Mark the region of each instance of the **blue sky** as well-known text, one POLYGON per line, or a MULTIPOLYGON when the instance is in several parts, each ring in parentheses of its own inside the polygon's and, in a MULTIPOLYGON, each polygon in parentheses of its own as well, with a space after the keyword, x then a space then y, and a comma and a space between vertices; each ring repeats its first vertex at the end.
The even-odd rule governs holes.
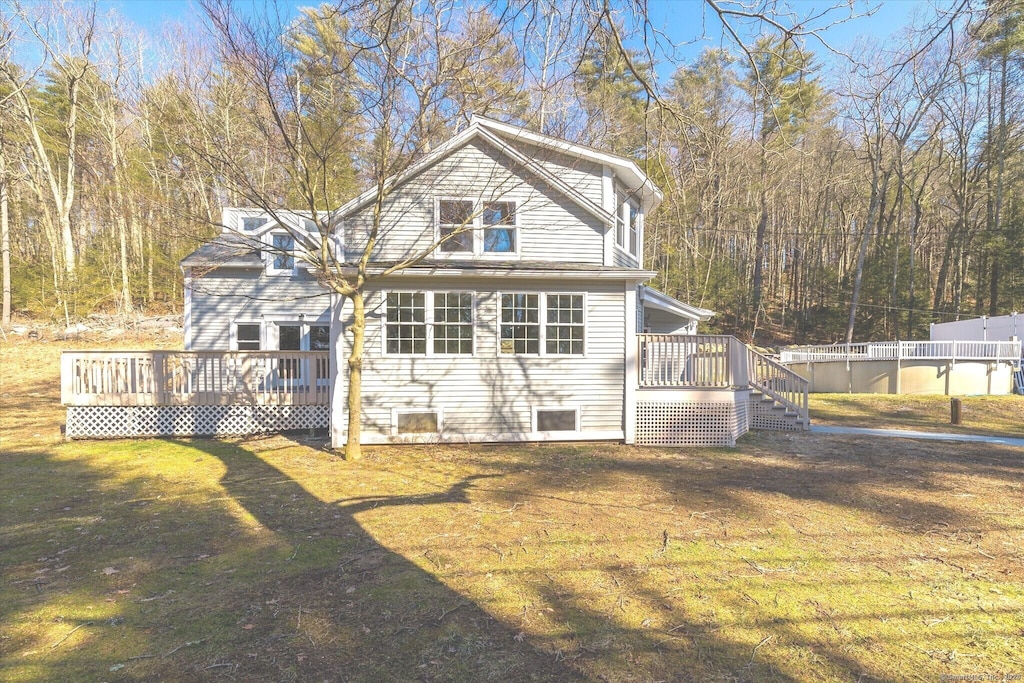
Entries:
MULTIPOLYGON (((680 48, 675 53, 675 59, 693 59, 703 48, 720 45, 720 26, 716 18, 708 14, 703 0, 649 0, 650 23, 680 48), (700 39, 702 19, 706 19, 708 37, 700 39)), ((870 35, 882 41, 906 23, 915 8, 927 8, 927 0, 886 0, 879 2, 867 2, 860 0, 855 10, 859 15, 874 7, 872 16, 859 17, 828 28, 823 34, 832 46, 841 50, 848 49, 858 35, 870 35)), ((101 0, 100 8, 115 8, 122 14, 148 32, 154 39, 158 39, 160 23, 170 20, 187 20, 202 13, 191 0, 101 0)), ((833 4, 833 0, 791 0, 793 9, 800 14, 812 14, 833 4)), ((318 0, 282 0, 281 6, 296 8, 317 3, 318 0)), ((827 52, 812 41, 809 46, 828 60, 827 52)), ((263 0, 242 0, 245 5, 261 5, 263 0)), ((841 18, 842 13, 833 13, 834 18, 841 18)), ((662 59, 667 59, 667 55, 658 55, 662 59)))

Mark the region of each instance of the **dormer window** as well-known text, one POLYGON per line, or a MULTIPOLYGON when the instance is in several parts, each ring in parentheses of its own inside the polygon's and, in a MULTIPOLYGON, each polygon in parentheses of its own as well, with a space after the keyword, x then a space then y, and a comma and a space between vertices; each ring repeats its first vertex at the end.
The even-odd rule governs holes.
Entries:
POLYGON ((271 248, 269 256, 268 272, 277 273, 291 273, 294 267, 294 257, 295 241, 293 236, 287 233, 271 233, 271 248))
POLYGON ((244 231, 249 232, 257 230, 261 227, 266 224, 268 219, 266 217, 258 216, 248 216, 242 218, 242 227, 244 231))
POLYGON ((489 201, 478 204, 472 200, 454 199, 438 199, 437 204, 438 223, 436 238, 440 242, 437 251, 443 254, 466 255, 515 255, 518 251, 517 218, 516 203, 512 201, 489 201))
POLYGON ((483 233, 483 252, 488 253, 516 253, 515 202, 501 201, 485 203, 482 213, 483 233))
POLYGON ((440 251, 447 253, 473 253, 473 202, 466 200, 455 200, 441 199, 438 204, 439 240, 444 240, 439 247, 440 251))

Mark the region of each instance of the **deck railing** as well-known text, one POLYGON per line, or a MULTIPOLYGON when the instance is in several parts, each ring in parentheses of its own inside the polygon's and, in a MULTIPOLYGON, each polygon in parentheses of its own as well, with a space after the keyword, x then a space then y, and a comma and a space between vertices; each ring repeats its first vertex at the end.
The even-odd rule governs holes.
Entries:
POLYGON ((802 346, 783 348, 780 353, 780 363, 791 363, 834 361, 909 360, 947 360, 955 362, 961 360, 1006 361, 1020 361, 1022 349, 1020 342, 1006 341, 893 341, 884 342, 802 346))
POLYGON ((748 370, 750 374, 750 385, 767 396, 787 406, 803 419, 805 425, 809 425, 809 381, 770 358, 748 348, 747 353, 748 370))
POLYGON ((672 335, 640 334, 639 339, 639 387, 644 388, 678 388, 682 389, 721 388, 752 388, 771 398, 802 419, 802 424, 809 425, 809 382, 782 365, 750 348, 734 337, 726 335, 672 335))
POLYGON ((722 335, 674 335, 638 334, 640 363, 639 382, 640 387, 668 387, 719 388, 735 386, 732 343, 738 341, 731 337, 722 335))
POLYGON ((329 402, 330 380, 328 353, 323 351, 258 351, 236 352, 196 351, 71 351, 62 353, 62 404, 70 406, 232 405, 325 405, 329 402))

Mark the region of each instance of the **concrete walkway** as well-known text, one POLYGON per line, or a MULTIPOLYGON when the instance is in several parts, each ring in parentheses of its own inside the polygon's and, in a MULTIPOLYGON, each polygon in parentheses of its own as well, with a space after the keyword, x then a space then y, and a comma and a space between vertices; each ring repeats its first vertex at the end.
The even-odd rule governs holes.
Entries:
POLYGON ((1024 438, 1017 438, 964 434, 943 433, 885 429, 860 428, 836 426, 811 426, 812 433, 827 434, 875 436, 902 438, 983 443, 1019 447, 1024 448, 1024 438))

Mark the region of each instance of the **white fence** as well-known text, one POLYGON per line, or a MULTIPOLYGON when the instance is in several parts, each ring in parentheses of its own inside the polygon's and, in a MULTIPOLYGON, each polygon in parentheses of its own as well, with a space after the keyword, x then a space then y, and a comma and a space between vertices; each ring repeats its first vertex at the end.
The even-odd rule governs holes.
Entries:
POLYGON ((894 341, 847 344, 819 345, 788 347, 780 351, 780 362, 784 364, 829 361, 918 360, 942 360, 954 362, 960 360, 1010 362, 1021 360, 1021 346, 1020 342, 1004 341, 894 341))

